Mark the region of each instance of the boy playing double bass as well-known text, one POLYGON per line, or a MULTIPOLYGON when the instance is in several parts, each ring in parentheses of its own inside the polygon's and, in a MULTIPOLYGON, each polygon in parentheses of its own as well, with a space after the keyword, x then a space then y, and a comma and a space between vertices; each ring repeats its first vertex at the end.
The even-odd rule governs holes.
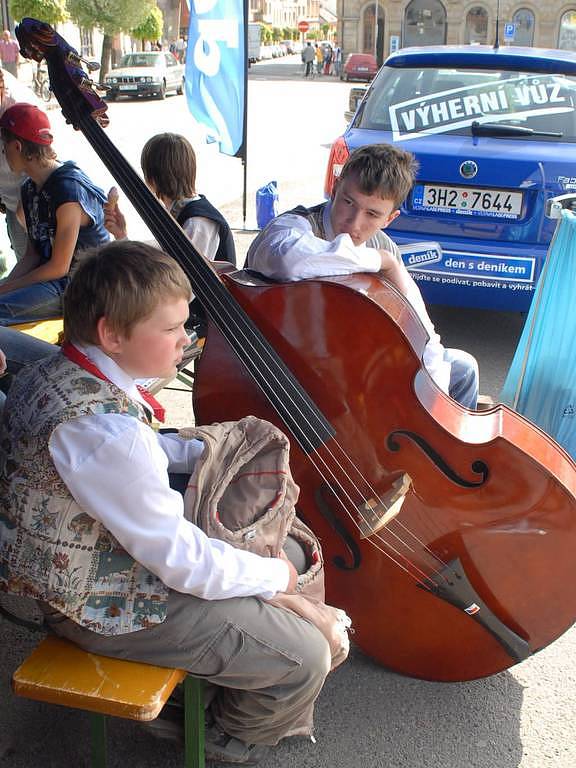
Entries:
POLYGON ((429 336, 423 357, 425 367, 438 386, 465 407, 476 409, 478 393, 478 367, 475 359, 466 351, 444 348, 428 315, 419 289, 402 262, 398 247, 383 231, 400 213, 399 207, 408 194, 414 182, 416 164, 413 156, 404 150, 388 145, 381 144, 362 147, 352 152, 335 184, 331 200, 309 209, 299 207, 276 218, 258 235, 249 248, 246 266, 270 278, 284 282, 320 277, 352 274, 362 272, 380 272, 404 294, 420 318, 429 336))

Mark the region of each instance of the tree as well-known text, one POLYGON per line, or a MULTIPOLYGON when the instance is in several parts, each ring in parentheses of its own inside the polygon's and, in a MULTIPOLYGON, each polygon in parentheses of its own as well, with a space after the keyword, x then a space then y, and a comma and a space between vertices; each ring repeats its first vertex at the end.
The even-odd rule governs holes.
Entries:
POLYGON ((265 25, 261 25, 262 27, 262 39, 263 39, 265 43, 270 43, 272 39, 272 32, 271 28, 265 25))
POLYGON ((132 37, 144 41, 156 41, 161 40, 163 32, 163 15, 161 10, 155 5, 150 11, 147 17, 135 28, 131 32, 132 37))
MULTIPOLYGON (((24 18, 29 17, 45 22, 51 25, 66 21, 69 17, 65 5, 65 0, 10 0, 10 12, 12 16, 17 22, 24 18)), ((40 71, 40 61, 37 64, 37 70, 40 71)))
POLYGON ((65 0, 10 0, 10 13, 15 20, 19 21, 26 17, 29 17, 43 21, 51 25, 66 21, 68 17, 65 4, 65 0))
POLYGON ((104 34, 100 72, 100 81, 103 82, 105 76, 109 70, 112 48, 112 37, 123 30, 127 32, 141 25, 155 5, 154 0, 67 0, 67 6, 72 18, 79 26, 87 28, 98 27, 104 34))

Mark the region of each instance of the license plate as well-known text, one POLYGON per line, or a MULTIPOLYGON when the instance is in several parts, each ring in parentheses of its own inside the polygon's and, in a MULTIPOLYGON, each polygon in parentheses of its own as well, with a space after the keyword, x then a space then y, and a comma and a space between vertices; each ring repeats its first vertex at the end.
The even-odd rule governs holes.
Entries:
POLYGON ((503 190, 479 188, 432 185, 417 185, 414 189, 412 199, 412 209, 417 210, 434 211, 461 215, 484 216, 499 218, 518 219, 521 213, 522 205, 522 193, 503 190))
POLYGON ((368 67, 359 66, 358 69, 358 71, 363 72, 368 71, 368 67))
POLYGON ((135 84, 123 84, 125 85, 120 85, 118 89, 126 91, 129 90, 137 90, 137 85, 135 84))

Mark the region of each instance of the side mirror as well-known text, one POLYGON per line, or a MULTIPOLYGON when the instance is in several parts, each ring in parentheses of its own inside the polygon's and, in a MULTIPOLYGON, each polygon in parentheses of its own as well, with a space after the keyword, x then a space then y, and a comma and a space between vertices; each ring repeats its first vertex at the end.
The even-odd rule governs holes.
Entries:
POLYGON ((560 219, 562 209, 567 209, 572 211, 576 211, 576 193, 572 192, 552 198, 549 198, 546 202, 545 213, 546 217, 553 219, 560 219))

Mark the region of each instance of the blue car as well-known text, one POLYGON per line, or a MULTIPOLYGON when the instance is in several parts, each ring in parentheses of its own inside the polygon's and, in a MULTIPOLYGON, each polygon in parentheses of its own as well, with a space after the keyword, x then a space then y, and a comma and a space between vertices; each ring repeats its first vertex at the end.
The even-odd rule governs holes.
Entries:
POLYGON ((545 216, 546 200, 576 190, 576 54, 566 51, 508 47, 496 49, 486 46, 434 46, 402 49, 387 59, 358 107, 345 133, 334 143, 329 158, 325 189, 327 196, 351 150, 370 143, 394 143, 414 153, 419 163, 417 182, 388 232, 400 246, 420 241, 437 241, 443 251, 403 248, 403 258, 428 302, 457 306, 520 311, 528 310, 556 223, 545 216))

